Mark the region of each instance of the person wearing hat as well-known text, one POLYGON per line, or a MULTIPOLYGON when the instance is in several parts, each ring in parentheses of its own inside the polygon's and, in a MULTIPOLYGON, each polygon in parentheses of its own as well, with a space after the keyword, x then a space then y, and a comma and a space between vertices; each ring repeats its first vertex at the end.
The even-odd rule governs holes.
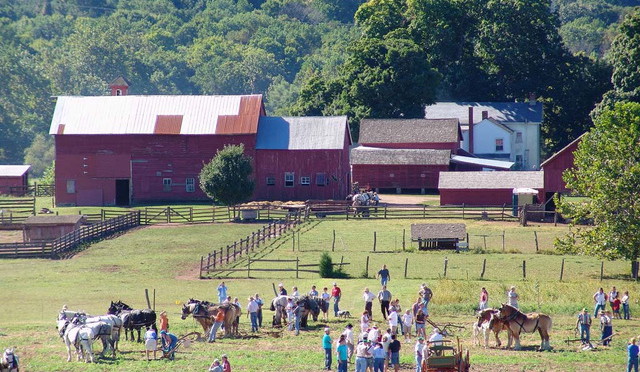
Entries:
POLYGON ((367 360, 373 357, 370 351, 371 342, 365 337, 358 345, 356 348, 356 365, 355 372, 366 372, 367 366, 367 360))
POLYGON ((416 367, 416 372, 421 372, 422 362, 423 358, 424 338, 419 336, 414 349, 415 353, 416 367))
POLYGON ((580 330, 580 337, 582 344, 590 344, 590 329, 592 322, 591 316, 590 315, 586 308, 583 308, 581 313, 578 314, 577 319, 576 328, 580 330))
POLYGON ((331 370, 332 356, 332 340, 329 334, 330 334, 330 328, 325 326, 323 338, 322 339, 322 343, 325 354, 324 362, 324 366, 323 370, 331 370))
POLYGON ((169 360, 174 360, 175 354, 175 347, 178 341, 178 337, 171 333, 169 333, 165 330, 160 331, 163 351, 169 360))
POLYGON ((338 284, 334 282, 333 284, 333 288, 331 294, 331 296, 334 300, 334 317, 338 317, 339 308, 339 304, 341 296, 341 289, 336 285, 338 284))
POLYGON ((282 283, 279 283, 278 288, 279 286, 279 295, 282 296, 286 296, 287 294, 287 292, 282 283))
POLYGON ((219 359, 215 359, 209 368, 208 372, 224 372, 223 368, 220 363, 219 359))
POLYGON ((601 334, 602 346, 609 346, 612 338, 613 333, 612 328, 612 320, 610 316, 604 311, 600 311, 600 321, 601 329, 602 333, 601 334))
POLYGON ((222 361, 221 365, 223 369, 223 372, 231 372, 231 367, 226 354, 223 354, 221 357, 222 361))

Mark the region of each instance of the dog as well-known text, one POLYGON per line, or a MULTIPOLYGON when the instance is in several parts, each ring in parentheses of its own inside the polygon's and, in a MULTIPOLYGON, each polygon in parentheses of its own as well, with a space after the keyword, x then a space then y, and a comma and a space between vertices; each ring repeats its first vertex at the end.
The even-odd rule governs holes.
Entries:
POLYGON ((344 319, 351 318, 351 315, 349 311, 347 310, 342 310, 338 311, 338 317, 344 319))

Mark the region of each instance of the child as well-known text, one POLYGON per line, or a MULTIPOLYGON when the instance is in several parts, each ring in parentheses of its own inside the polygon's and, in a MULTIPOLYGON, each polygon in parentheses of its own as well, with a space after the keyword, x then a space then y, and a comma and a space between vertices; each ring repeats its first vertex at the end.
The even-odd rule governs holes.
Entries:
POLYGON ((156 360, 157 346, 157 333, 155 329, 154 330, 155 325, 151 327, 147 325, 147 330, 144 337, 147 361, 150 361, 150 352, 153 351, 153 359, 156 360))
POLYGON ((292 298, 289 298, 287 304, 285 308, 287 314, 288 330, 291 331, 294 329, 294 310, 295 306, 292 298))
POLYGON ((402 317, 402 321, 405 339, 405 341, 410 342, 411 340, 411 330, 413 321, 413 317, 410 310, 406 310, 405 314, 402 317))
POLYGON ((629 304, 629 292, 627 291, 625 291, 621 301, 623 309, 624 317, 625 320, 629 320, 630 319, 629 304))
POLYGON ((620 309, 621 301, 618 297, 618 295, 616 295, 615 299, 611 302, 612 306, 613 316, 615 319, 621 319, 620 313, 620 309))

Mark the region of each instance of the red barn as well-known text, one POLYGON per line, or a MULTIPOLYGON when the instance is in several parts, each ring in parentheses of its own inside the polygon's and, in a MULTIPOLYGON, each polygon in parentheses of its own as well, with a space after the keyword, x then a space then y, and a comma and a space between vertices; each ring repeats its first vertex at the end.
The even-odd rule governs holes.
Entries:
POLYGON ((31 166, 29 165, 0 165, 0 194, 20 196, 24 195, 26 188, 28 185, 28 172, 31 166))
POLYGON ((526 188, 538 190, 538 201, 544 201, 544 177, 542 171, 488 171, 484 172, 441 172, 439 181, 440 205, 495 205, 512 204, 513 190, 526 188))
POLYGON ((554 154, 541 164, 541 168, 544 173, 544 186, 546 199, 552 198, 555 193, 565 193, 569 192, 562 177, 565 170, 573 168, 574 164, 574 152, 577 148, 580 141, 584 135, 582 135, 554 154))
POLYGON ((352 181, 384 191, 400 192, 405 191, 416 191, 423 192, 427 189, 437 189, 439 172, 449 170, 451 154, 459 148, 461 134, 458 119, 363 119, 360 124, 360 146, 351 150, 352 181))
MULTIPOLYGON (((125 89, 119 89, 120 96, 76 97, 58 97, 50 132, 56 139, 56 200, 59 205, 127 205, 131 203, 206 200, 206 196, 198 187, 198 176, 203 164, 211 160, 218 150, 229 144, 244 144, 246 153, 254 159, 254 166, 257 175, 263 165, 256 151, 256 140, 260 118, 266 116, 261 95, 229 96, 128 96, 125 89)), ((289 192, 266 192, 264 182, 257 182, 256 197, 268 199, 287 199, 289 192)), ((312 149, 305 156, 309 158, 320 157, 324 150, 312 149)), ((274 169, 273 173, 282 174, 289 171, 288 164, 283 164, 283 168, 274 169)), ((331 172, 324 168, 327 174, 333 175, 339 164, 327 164, 331 172)), ((328 183, 329 188, 337 187, 335 193, 339 195, 338 184, 328 183)), ((340 150, 348 157, 348 144, 340 150)), ((264 130, 280 130, 266 125, 264 130)), ((315 166, 307 172, 319 172, 315 166)), ((305 173, 302 169, 294 171, 305 173)))
POLYGON ((256 145, 256 190, 254 197, 260 200, 275 200, 341 199, 349 192, 350 184, 349 154, 348 149, 351 144, 351 140, 346 116, 338 117, 260 117, 256 145))

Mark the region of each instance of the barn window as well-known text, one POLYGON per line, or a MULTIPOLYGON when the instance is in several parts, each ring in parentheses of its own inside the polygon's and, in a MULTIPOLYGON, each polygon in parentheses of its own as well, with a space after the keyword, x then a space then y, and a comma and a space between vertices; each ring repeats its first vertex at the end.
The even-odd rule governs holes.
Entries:
POLYGON ((327 184, 327 180, 326 175, 325 173, 317 173, 316 176, 316 185, 319 186, 324 186, 327 184))
POLYGON ((266 185, 270 186, 274 186, 275 184, 275 177, 271 176, 267 176, 269 177, 266 177, 266 185))
POLYGON ((495 150, 496 152, 500 151, 504 151, 504 146, 503 139, 501 138, 499 138, 495 140, 495 150))
POLYGON ((172 179, 170 178, 163 178, 163 191, 168 192, 172 191, 172 179))
POLYGON ((67 192, 67 193, 72 194, 76 192, 76 185, 75 180, 67 180, 67 186, 66 184, 67 192))
POLYGON ((300 185, 310 185, 310 177, 306 176, 302 176, 301 178, 300 176, 300 185))
POLYGON ((185 188, 186 192, 195 192, 195 179, 193 178, 186 178, 185 188))
POLYGON ((390 178, 394 178, 395 176, 395 174, 394 173, 390 173, 389 176, 390 178))
POLYGON ((115 95, 118 96, 122 96, 122 90, 120 89, 116 89, 115 95))
POLYGON ((285 187, 293 187, 295 178, 294 172, 285 172, 285 187))
POLYGON ((516 136, 515 143, 522 143, 523 141, 522 132, 516 132, 516 136))

